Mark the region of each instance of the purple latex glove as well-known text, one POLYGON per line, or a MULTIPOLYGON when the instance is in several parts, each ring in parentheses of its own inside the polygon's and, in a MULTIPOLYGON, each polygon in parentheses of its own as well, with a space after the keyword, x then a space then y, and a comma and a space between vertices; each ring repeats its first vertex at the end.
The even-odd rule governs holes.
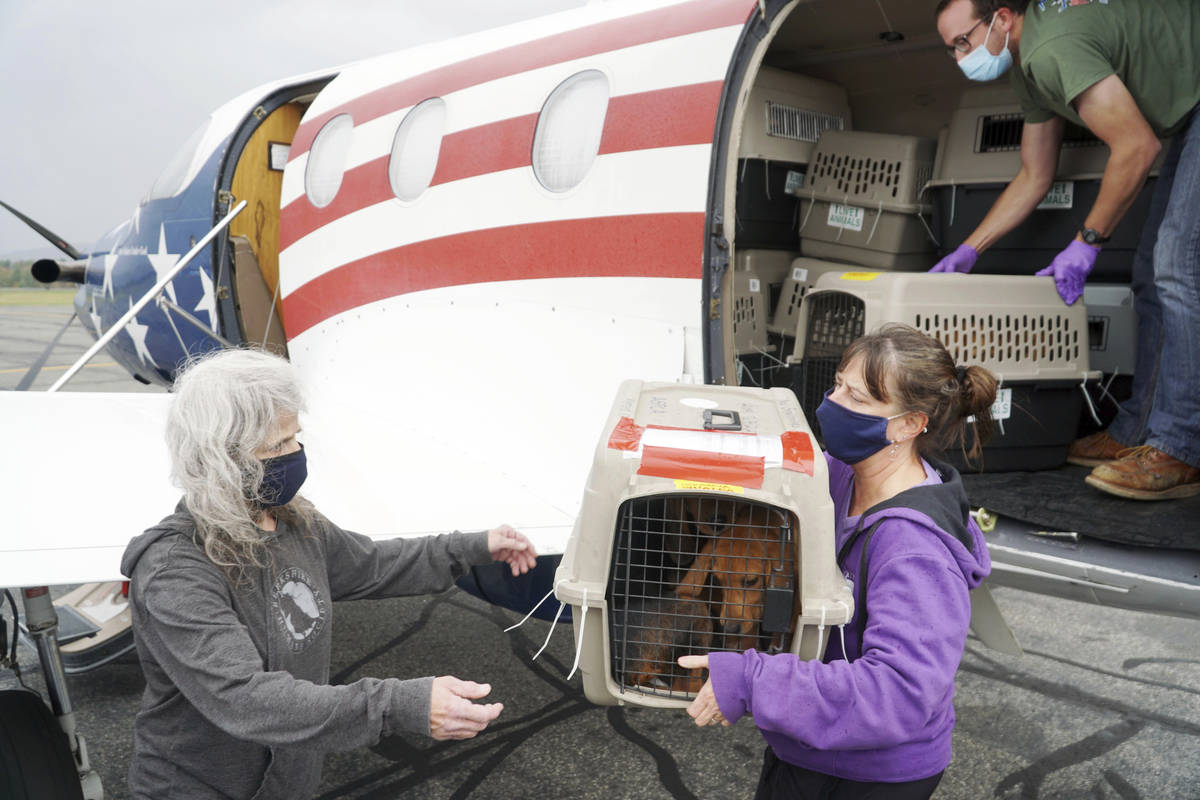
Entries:
POLYGON ((1075 240, 1056 256, 1049 266, 1035 273, 1038 276, 1053 276, 1059 294, 1067 305, 1071 305, 1082 295, 1085 281, 1095 264, 1100 248, 1075 240))
POLYGON ((975 248, 965 244, 961 244, 951 253, 939 261, 929 272, 934 273, 969 273, 977 261, 978 253, 975 248))

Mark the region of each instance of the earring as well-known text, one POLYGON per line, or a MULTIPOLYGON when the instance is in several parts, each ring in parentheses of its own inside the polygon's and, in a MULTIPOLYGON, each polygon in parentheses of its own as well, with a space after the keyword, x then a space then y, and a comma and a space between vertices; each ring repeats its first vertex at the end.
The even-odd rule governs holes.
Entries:
POLYGON ((898 442, 894 441, 893 440, 891 448, 889 452, 889 460, 894 461, 898 456, 899 451, 898 442))

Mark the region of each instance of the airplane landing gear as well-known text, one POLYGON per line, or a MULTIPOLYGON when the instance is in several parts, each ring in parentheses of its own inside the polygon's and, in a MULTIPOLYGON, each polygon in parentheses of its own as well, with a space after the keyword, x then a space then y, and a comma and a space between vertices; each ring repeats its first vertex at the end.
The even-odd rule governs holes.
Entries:
POLYGON ((23 800, 104 800, 100 777, 90 766, 85 740, 75 730, 75 719, 68 692, 57 641, 57 616, 47 587, 29 587, 21 590, 27 626, 37 650, 50 701, 50 710, 37 693, 22 689, 0 692, 0 796, 23 800))

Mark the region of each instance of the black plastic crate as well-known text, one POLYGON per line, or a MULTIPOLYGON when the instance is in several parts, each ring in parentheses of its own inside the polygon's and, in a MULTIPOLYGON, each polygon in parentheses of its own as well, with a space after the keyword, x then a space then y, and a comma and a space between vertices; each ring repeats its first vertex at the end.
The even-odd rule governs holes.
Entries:
MULTIPOLYGON (((1100 185, 1100 179, 1074 180, 1073 207, 1065 210, 1053 209, 1036 210, 1016 228, 979 256, 973 272, 980 274, 1031 274, 1048 265, 1070 242, 1081 228, 1097 197, 1100 185)), ((1008 184, 996 182, 930 187, 933 197, 933 230, 939 242, 938 258, 951 252, 974 231, 1008 184)), ((1131 279, 1133 259, 1148 212, 1156 178, 1151 176, 1099 255, 1089 280, 1123 283, 1131 279)))
MULTIPOLYGON (((1084 401, 1079 381, 1031 381, 1027 382, 1005 382, 1000 391, 1011 390, 1010 412, 1007 419, 997 423, 992 437, 983 449, 981 464, 966 465, 961 448, 951 447, 946 454, 947 460, 962 472, 996 472, 1056 469, 1066 462, 1068 448, 1077 435, 1084 401)), ((969 452, 974 443, 974 426, 968 424, 966 448, 969 452)))

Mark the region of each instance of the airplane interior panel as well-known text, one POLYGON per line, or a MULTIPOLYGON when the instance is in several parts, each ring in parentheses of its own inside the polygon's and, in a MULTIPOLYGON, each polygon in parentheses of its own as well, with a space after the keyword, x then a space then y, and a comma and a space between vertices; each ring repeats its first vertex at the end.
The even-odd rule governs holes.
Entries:
MULTIPOLYGON (((280 319, 280 304, 276 297, 274 314, 267 313, 278 283, 280 206, 283 172, 279 163, 278 147, 290 145, 306 106, 295 101, 281 105, 265 117, 251 135, 238 157, 231 189, 236 201, 247 200, 247 212, 234 219, 230 226, 230 237, 239 237, 245 245, 235 257, 233 266, 239 301, 239 321, 247 341, 263 341, 268 318, 280 319), (239 268, 254 268, 258 276, 239 274, 239 268), (264 304, 262 309, 249 307, 251 302, 264 304), (251 287, 242 295, 243 285, 251 287)), ((277 352, 286 352, 286 344, 280 329, 266 339, 277 352)))

